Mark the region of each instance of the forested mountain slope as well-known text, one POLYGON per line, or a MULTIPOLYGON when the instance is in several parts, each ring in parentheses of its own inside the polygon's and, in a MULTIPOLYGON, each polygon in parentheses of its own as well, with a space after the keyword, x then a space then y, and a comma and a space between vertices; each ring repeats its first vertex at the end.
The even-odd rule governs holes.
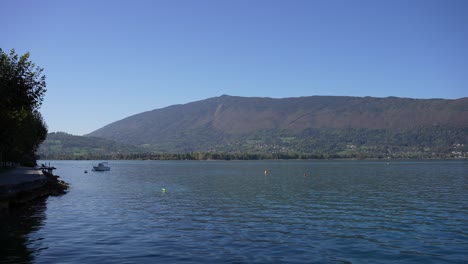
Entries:
POLYGON ((222 96, 181 105, 175 105, 134 115, 110 124, 89 134, 88 136, 100 137, 138 146, 144 146, 153 150, 163 152, 179 153, 199 151, 246 152, 293 152, 349 155, 366 155, 372 153, 386 156, 399 152, 426 152, 430 153, 449 152, 463 148, 468 142, 468 97, 455 100, 439 99, 427 99, 355 97, 318 96, 279 99, 242 97, 222 96))

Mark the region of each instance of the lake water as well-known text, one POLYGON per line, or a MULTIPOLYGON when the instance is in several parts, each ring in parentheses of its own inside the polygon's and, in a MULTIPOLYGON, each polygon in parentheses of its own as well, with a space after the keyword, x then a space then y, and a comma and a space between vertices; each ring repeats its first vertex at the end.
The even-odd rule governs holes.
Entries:
POLYGON ((44 199, 26 207, 18 208, 0 217, 1 235, 0 263, 260 263, 468 263, 468 161, 197 161, 110 161, 110 172, 91 172, 93 161, 50 161, 57 169, 56 174, 72 185, 69 193, 63 196, 44 199))

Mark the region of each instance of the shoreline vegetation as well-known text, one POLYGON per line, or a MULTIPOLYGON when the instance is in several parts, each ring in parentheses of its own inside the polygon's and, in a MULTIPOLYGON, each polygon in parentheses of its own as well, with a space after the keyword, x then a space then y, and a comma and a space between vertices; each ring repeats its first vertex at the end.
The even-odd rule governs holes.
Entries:
POLYGON ((0 162, 8 162, 19 163, 26 166, 35 166, 36 157, 34 153, 38 150, 40 144, 46 139, 48 130, 46 125, 39 110, 43 102, 46 90, 45 75, 42 74, 43 69, 37 66, 29 60, 29 53, 19 56, 13 48, 8 55, 0 47, 0 153, 0 162))
POLYGON ((55 196, 65 194, 69 186, 52 173, 54 169, 45 166, 37 167, 37 157, 36 153, 40 145, 47 137, 48 128, 39 110, 43 102, 46 91, 46 77, 43 73, 43 69, 29 60, 29 52, 19 56, 13 48, 8 54, 0 48, 0 171, 0 209, 7 209, 11 206, 21 205, 45 196, 55 196))

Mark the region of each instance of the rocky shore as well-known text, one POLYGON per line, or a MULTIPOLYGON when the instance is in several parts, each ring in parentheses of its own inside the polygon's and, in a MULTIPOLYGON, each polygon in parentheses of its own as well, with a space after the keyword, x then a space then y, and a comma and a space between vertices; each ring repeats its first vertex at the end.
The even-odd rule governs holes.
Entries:
POLYGON ((59 179, 59 176, 53 175, 52 170, 47 170, 43 168, 16 167, 0 174, 0 210, 5 210, 9 208, 27 203, 40 197, 49 196, 57 196, 65 194, 69 188, 69 184, 59 179))

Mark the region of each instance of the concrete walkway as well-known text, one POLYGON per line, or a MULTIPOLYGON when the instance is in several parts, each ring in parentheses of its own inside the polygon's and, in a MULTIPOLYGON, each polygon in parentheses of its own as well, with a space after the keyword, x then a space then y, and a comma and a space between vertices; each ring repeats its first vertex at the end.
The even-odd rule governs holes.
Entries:
POLYGON ((34 168, 26 167, 16 167, 1 173, 0 174, 0 187, 11 185, 15 185, 33 182, 40 180, 46 180, 46 176, 44 176, 40 170, 34 168))
POLYGON ((42 192, 38 192, 33 195, 27 195, 25 199, 21 198, 23 194, 32 192, 36 190, 39 190, 47 184, 48 180, 46 176, 39 170, 34 168, 24 167, 17 167, 10 170, 0 173, 0 208, 8 208, 11 202, 16 203, 31 200, 37 197, 42 195, 42 192))

